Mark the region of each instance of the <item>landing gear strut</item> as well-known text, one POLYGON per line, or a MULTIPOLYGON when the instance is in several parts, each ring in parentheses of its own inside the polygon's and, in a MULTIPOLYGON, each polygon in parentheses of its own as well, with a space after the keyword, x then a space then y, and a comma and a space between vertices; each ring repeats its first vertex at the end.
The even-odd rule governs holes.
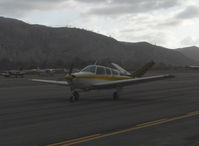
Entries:
POLYGON ((113 95, 113 100, 118 100, 119 98, 119 96, 117 92, 114 92, 113 95))
POLYGON ((118 100, 119 98, 119 94, 122 90, 122 88, 120 88, 116 89, 116 90, 113 94, 113 100, 118 100))
POLYGON ((79 93, 77 91, 73 91, 72 94, 72 96, 70 98, 70 102, 74 102, 79 100, 79 93))

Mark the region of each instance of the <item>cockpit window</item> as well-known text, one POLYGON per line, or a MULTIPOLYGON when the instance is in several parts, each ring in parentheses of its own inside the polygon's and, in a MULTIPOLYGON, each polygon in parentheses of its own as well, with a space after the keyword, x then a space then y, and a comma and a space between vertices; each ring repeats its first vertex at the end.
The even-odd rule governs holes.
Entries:
POLYGON ((101 75, 105 75, 105 68, 100 66, 97 66, 97 69, 96 74, 101 75))
POLYGON ((81 70, 81 72, 88 72, 95 73, 96 69, 96 66, 92 65, 91 65, 89 66, 88 66, 81 70))
POLYGON ((111 75, 111 69, 109 68, 105 68, 106 70, 106 75, 111 75))
POLYGON ((81 72, 85 72, 96 73, 98 75, 105 75, 112 76, 110 75, 115 76, 121 75, 120 74, 118 70, 117 72, 117 70, 106 67, 100 66, 96 65, 98 66, 94 65, 90 65, 81 70, 81 72))

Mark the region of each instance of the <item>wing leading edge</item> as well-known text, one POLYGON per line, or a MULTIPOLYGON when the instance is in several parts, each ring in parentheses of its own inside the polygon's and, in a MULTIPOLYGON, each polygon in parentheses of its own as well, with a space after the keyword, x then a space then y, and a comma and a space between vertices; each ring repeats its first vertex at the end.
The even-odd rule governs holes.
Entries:
POLYGON ((49 80, 45 80, 35 79, 31 79, 31 81, 40 82, 41 83, 45 83, 57 85, 63 86, 67 86, 70 84, 66 81, 61 81, 49 80))
MULTIPOLYGON (((92 85, 91 89, 108 89, 122 87, 129 86, 131 85, 143 83, 155 81, 164 79, 171 78, 175 77, 175 76, 167 74, 166 75, 162 75, 147 77, 136 78, 130 79, 121 80, 115 81, 111 81, 103 83, 99 83, 94 85, 92 85)), ((56 85, 65 86, 69 86, 69 83, 66 81, 62 81, 48 80, 32 79, 31 80, 31 81, 35 81, 36 82, 52 84, 56 85)))
POLYGON ((195 66, 191 65, 186 67, 188 68, 195 69, 199 69, 199 66, 195 66))
POLYGON ((144 83, 154 81, 170 78, 176 77, 175 76, 167 74, 166 75, 162 75, 147 77, 136 78, 132 79, 128 79, 116 81, 107 82, 103 83, 96 84, 92 86, 92 89, 108 89, 121 87, 128 86, 136 84, 144 83))

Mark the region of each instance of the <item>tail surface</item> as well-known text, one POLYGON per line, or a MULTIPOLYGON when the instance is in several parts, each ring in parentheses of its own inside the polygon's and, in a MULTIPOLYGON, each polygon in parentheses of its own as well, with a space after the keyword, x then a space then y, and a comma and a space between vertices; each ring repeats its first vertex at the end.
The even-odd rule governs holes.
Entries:
POLYGON ((134 72, 132 74, 133 77, 142 77, 151 67, 155 65, 155 62, 152 60, 146 64, 142 67, 134 72))

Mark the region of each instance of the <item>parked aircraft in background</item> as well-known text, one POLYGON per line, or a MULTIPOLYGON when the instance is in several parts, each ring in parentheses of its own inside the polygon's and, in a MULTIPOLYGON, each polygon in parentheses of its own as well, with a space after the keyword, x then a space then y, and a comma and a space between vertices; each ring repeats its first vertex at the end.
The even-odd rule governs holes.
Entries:
POLYGON ((32 69, 22 70, 24 69, 16 70, 9 70, 1 72, 0 75, 6 77, 13 77, 17 78, 19 77, 23 78, 25 76, 23 75, 29 74, 33 74, 44 75, 48 75, 52 76, 53 75, 57 72, 60 72, 65 73, 65 69, 52 69, 48 68, 44 69, 36 68, 37 69, 32 69))
POLYGON ((4 71, 0 73, 1 76, 8 77, 13 77, 18 78, 19 77, 23 78, 25 73, 24 71, 18 70, 11 70, 7 71, 4 71))
POLYGON ((50 68, 40 69, 39 67, 35 69, 32 69, 32 72, 36 73, 40 75, 51 75, 51 76, 55 74, 57 72, 63 72, 64 74, 65 70, 66 69, 60 68, 56 69, 50 68))
POLYGON ((52 84, 64 86, 69 86, 71 91, 72 95, 70 98, 71 103, 72 102, 80 100, 79 99, 79 92, 84 91, 96 90, 107 89, 115 89, 115 90, 113 94, 113 99, 115 100, 119 98, 119 94, 121 91, 123 87, 137 84, 142 83, 154 81, 174 77, 173 75, 162 75, 146 77, 142 77, 146 71, 154 65, 154 61, 151 61, 139 69, 132 73, 130 73, 118 65, 117 64, 113 64, 116 69, 98 65, 90 65, 84 68, 79 72, 75 73, 72 73, 73 68, 72 64, 69 72, 65 77, 66 81, 45 80, 37 79, 31 79, 31 81, 33 81, 52 84))

